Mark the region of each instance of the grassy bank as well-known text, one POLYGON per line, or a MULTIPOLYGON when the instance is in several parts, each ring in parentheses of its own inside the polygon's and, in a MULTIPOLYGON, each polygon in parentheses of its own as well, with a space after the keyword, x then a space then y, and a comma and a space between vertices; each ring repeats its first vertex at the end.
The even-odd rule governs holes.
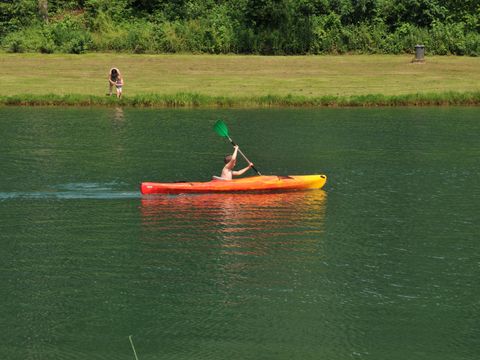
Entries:
POLYGON ((76 55, 0 54, 0 84, 0 103, 9 105, 77 105, 174 106, 214 107, 219 106, 386 106, 409 105, 480 105, 480 58, 458 57, 428 57, 425 64, 412 64, 410 56, 357 55, 353 56, 304 56, 282 57, 248 56, 90 54, 76 55), (113 66, 119 67, 125 77, 124 98, 120 100, 106 96, 108 70, 113 66))
POLYGON ((234 97, 211 96, 194 93, 180 93, 169 95, 148 94, 125 97, 118 99, 111 97, 88 95, 57 95, 53 94, 41 95, 26 95, 0 96, 0 104, 6 105, 29 106, 117 106, 142 107, 244 107, 248 108, 259 107, 360 107, 387 106, 434 106, 461 105, 465 106, 480 105, 480 91, 475 92, 458 92, 430 93, 399 95, 357 95, 348 97, 336 96, 309 97, 288 95, 284 96, 269 95, 254 97, 234 97))

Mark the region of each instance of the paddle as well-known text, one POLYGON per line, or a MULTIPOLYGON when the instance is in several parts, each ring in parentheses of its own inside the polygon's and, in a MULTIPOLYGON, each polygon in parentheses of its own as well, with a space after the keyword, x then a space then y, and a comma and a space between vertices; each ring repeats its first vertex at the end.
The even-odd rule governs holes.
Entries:
MULTIPOLYGON (((228 139, 233 146, 234 146, 238 145, 230 138, 226 124, 221 120, 219 120, 215 123, 214 128, 215 132, 222 137, 224 137, 228 139)), ((238 151, 248 163, 251 163, 248 159, 239 148, 238 151)), ((253 165, 252 168, 258 175, 262 175, 261 174, 253 165)))

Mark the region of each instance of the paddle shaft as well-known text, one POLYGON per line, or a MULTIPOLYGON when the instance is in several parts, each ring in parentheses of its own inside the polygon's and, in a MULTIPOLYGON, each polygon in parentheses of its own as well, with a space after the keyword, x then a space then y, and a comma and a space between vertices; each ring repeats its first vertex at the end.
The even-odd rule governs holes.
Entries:
MULTIPOLYGON (((249 164, 251 163, 250 161, 243 153, 240 149, 239 147, 238 150, 238 151, 249 164)), ((228 135, 227 137, 229 141, 230 141, 233 146, 237 146, 237 145, 228 135)), ((252 168, 258 175, 262 175, 261 174, 252 164, 252 168)))

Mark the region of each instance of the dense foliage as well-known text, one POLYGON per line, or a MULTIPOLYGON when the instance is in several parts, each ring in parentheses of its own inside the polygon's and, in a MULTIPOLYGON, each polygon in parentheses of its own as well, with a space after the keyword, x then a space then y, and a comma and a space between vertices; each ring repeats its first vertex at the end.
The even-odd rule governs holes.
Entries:
POLYGON ((80 53, 87 51, 121 51, 139 53, 173 53, 182 52, 205 53, 279 54, 373 53, 390 53, 395 54, 413 51, 415 44, 423 43, 430 54, 480 55, 480 1, 476 0, 174 0, 0 0, 0 44, 6 50, 12 52, 37 51, 45 53, 59 52, 80 53))

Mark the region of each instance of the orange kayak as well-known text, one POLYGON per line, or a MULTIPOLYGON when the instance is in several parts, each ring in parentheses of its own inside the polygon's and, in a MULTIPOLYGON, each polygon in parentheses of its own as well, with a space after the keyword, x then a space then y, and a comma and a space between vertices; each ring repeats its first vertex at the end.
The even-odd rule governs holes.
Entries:
POLYGON ((273 175, 269 176, 256 176, 241 178, 230 180, 219 180, 215 179, 207 182, 186 182, 164 183, 143 182, 141 185, 141 193, 145 195, 152 194, 160 194, 165 193, 169 194, 190 193, 205 193, 228 192, 257 192, 280 191, 286 191, 310 189, 319 189, 323 187, 327 179, 326 175, 302 175, 280 176, 273 175))

